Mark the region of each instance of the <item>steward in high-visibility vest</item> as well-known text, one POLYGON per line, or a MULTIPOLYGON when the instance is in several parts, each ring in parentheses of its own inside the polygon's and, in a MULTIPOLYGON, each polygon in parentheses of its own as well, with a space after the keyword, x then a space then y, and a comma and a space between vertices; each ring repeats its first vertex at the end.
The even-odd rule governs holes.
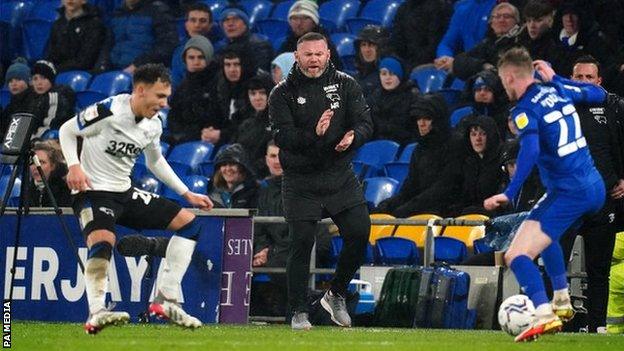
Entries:
POLYGON ((614 249, 610 274, 609 296, 607 314, 607 333, 624 333, 624 231, 616 234, 616 241, 614 249))

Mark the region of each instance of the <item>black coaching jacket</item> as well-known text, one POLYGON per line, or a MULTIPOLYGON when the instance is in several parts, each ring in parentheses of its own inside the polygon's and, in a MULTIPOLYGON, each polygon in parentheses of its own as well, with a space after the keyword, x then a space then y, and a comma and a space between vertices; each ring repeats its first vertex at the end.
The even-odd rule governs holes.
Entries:
POLYGON ((353 78, 335 69, 330 62, 325 72, 319 78, 307 78, 295 64, 286 79, 277 85, 272 91, 269 98, 269 114, 276 144, 280 147, 280 161, 286 175, 290 173, 306 174, 338 167, 347 168, 356 150, 371 137, 373 129, 369 108, 363 96, 361 88, 353 78), (322 137, 316 135, 316 126, 318 121, 325 110, 331 108, 334 112, 329 128, 322 137), (353 130, 355 134, 353 142, 345 152, 338 152, 334 149, 348 130, 353 130))

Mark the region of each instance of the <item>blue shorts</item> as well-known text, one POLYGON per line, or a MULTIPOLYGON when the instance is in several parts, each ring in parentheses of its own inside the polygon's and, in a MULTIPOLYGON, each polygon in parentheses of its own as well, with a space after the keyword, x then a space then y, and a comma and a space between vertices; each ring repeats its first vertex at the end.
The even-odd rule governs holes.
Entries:
POLYGON ((593 214, 601 210, 605 202, 606 194, 604 183, 601 179, 583 189, 571 191, 549 191, 541 198, 528 215, 527 220, 534 220, 540 222, 542 231, 550 237, 553 241, 557 241, 569 228, 580 225, 583 216, 593 214))

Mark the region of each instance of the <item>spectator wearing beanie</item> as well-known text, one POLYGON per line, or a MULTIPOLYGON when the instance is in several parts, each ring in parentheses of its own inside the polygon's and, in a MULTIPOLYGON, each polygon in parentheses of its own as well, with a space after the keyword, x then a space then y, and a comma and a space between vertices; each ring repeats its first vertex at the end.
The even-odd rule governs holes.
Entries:
POLYGON ((212 127, 218 129, 222 127, 223 122, 220 118, 217 105, 216 92, 217 77, 220 70, 219 65, 213 59, 213 49, 209 40, 202 36, 195 36, 188 40, 181 55, 184 59, 187 71, 186 76, 172 96, 170 102, 171 108, 168 117, 169 134, 166 141, 173 145, 189 141, 201 140, 202 129, 212 127))
POLYGON ((63 123, 71 118, 75 113, 74 109, 75 103, 75 94, 71 88, 61 85, 53 85, 57 72, 53 63, 43 60, 39 60, 34 65, 32 71, 32 86, 36 94, 35 101, 35 114, 42 120, 34 135, 40 136, 49 129, 53 129, 58 130, 63 123))
POLYGON ((356 50, 355 65, 357 70, 355 78, 361 86, 365 98, 368 100, 373 91, 380 86, 379 75, 379 59, 384 56, 386 51, 388 50, 387 46, 390 33, 385 29, 378 25, 368 25, 360 31, 354 45, 356 50))
POLYGON ((465 94, 466 98, 470 103, 477 114, 491 117, 496 123, 499 135, 505 140, 514 137, 509 132, 507 124, 509 113, 509 101, 503 87, 499 77, 495 72, 489 70, 485 70, 470 78, 467 82, 465 94))
POLYGON ((279 82, 287 77, 295 62, 294 53, 290 52, 286 52, 279 55, 272 61, 271 66, 271 73, 274 85, 279 83, 279 82))
POLYGON ((290 30, 284 42, 278 51, 280 53, 296 51, 298 38, 309 32, 316 32, 322 34, 327 38, 331 61, 338 70, 342 69, 342 63, 334 45, 331 41, 329 35, 319 23, 318 5, 314 2, 310 0, 298 0, 290 7, 288 14, 288 19, 290 30))
POLYGON ((106 38, 106 28, 99 15, 97 7, 87 3, 83 0, 68 1, 64 0, 63 5, 58 11, 61 16, 53 23, 48 44, 48 53, 47 60, 54 63, 59 71, 80 70, 90 71, 94 69, 106 38))
POLYGON ((273 48, 270 42, 261 38, 257 35, 250 32, 249 17, 247 13, 241 8, 234 6, 230 6, 222 11, 220 17, 220 21, 225 37, 222 41, 218 42, 216 46, 219 53, 233 50, 241 52, 248 56, 252 61, 254 73, 259 68, 269 73, 271 60, 274 56, 273 48))
POLYGON ((31 77, 31 71, 24 59, 17 59, 7 70, 5 77, 5 81, 8 85, 11 96, 10 102, 2 112, 0 119, 0 137, 3 138, 11 116, 16 113, 34 113, 34 102, 35 94, 29 84, 31 77))
POLYGON ((373 93, 371 97, 371 114, 374 124, 374 134, 373 139, 377 140, 381 139, 392 140, 402 145, 405 145, 413 141, 415 130, 413 123, 410 122, 409 111, 411 103, 415 97, 414 90, 414 84, 408 79, 409 73, 398 58, 390 56, 382 59, 379 64, 379 71, 380 85, 373 93))

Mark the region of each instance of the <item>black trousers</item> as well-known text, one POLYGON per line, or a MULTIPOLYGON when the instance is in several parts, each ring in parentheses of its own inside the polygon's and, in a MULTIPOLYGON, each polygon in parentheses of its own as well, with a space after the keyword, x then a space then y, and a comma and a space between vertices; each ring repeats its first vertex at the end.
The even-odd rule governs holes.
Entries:
MULTIPOLYGON (((370 219, 367 207, 364 203, 344 210, 331 216, 344 240, 343 247, 337 265, 335 275, 331 283, 332 292, 345 296, 349 283, 357 270, 364 263, 370 230, 370 219)), ((296 312, 308 312, 307 286, 309 277, 310 259, 317 229, 316 221, 301 220, 301 221, 289 221, 290 250, 287 265, 288 300, 291 309, 296 312)))

